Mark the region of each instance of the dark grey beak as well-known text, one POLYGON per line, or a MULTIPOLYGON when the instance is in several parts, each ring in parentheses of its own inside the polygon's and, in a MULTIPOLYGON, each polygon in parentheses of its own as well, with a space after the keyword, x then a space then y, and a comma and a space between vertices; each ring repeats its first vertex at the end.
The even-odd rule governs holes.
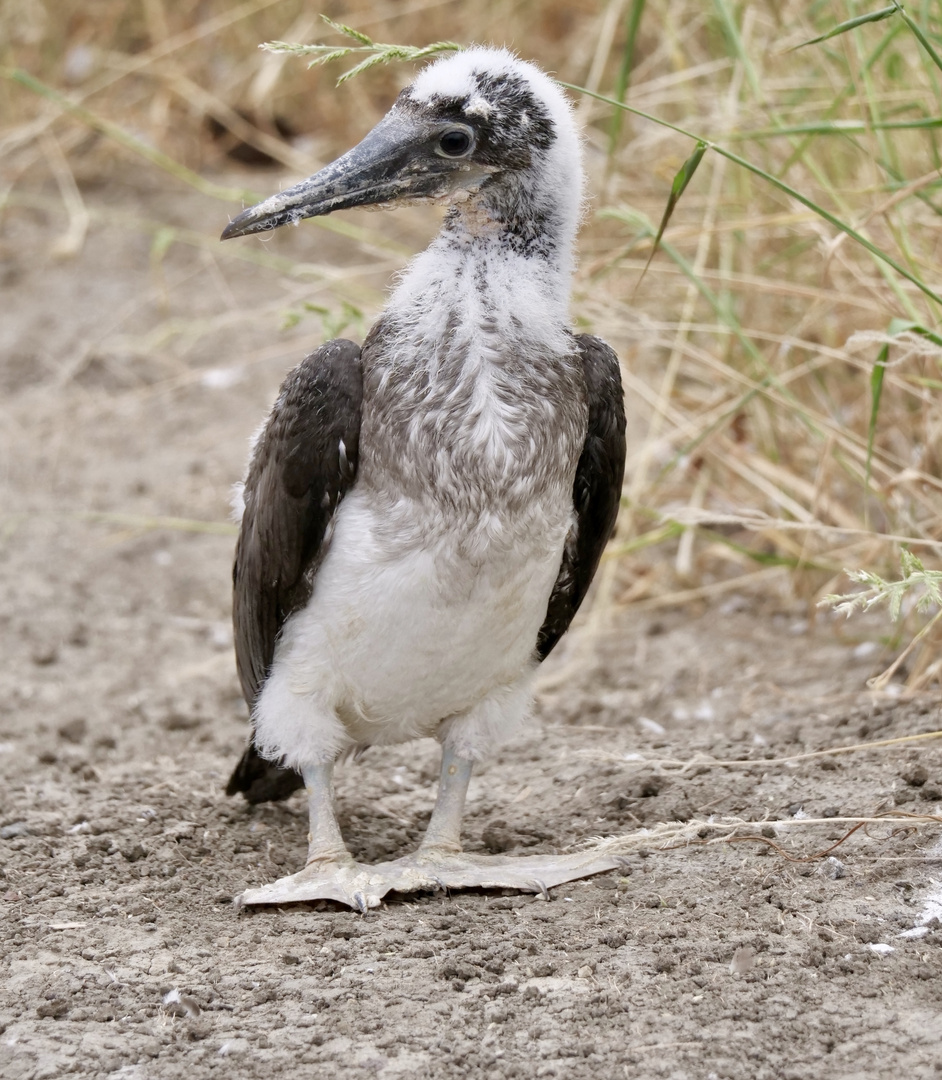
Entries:
POLYGON ((311 217, 325 215, 337 210, 398 200, 434 197, 484 179, 487 173, 477 169, 466 160, 456 160, 436 155, 435 148, 441 128, 401 113, 394 109, 353 149, 311 177, 239 214, 222 233, 221 240, 270 230, 311 217))

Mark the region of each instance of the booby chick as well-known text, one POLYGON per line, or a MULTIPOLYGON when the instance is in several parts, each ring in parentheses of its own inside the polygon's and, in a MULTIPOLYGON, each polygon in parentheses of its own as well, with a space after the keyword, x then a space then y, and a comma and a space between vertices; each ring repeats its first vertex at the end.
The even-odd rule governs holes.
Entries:
POLYGON ((243 489, 244 505, 234 567, 234 617, 237 666, 253 722, 252 741, 226 789, 253 802, 285 797, 303 782, 310 804, 308 864, 298 873, 241 895, 244 904, 334 899, 364 911, 389 891, 501 886, 534 892, 617 865, 593 855, 486 857, 461 852, 461 819, 472 767, 516 733, 530 711, 532 676, 572 622, 615 524, 625 461, 625 417, 617 358, 601 340, 569 330, 574 239, 582 208, 581 146, 568 102, 549 76, 503 49, 473 48, 428 65, 358 146, 310 178, 238 215, 221 235, 227 240, 349 207, 434 201, 450 206, 439 236, 407 268, 361 348, 345 339, 326 343, 290 373, 254 449, 243 489), (343 842, 331 799, 333 762, 353 748, 397 743, 432 735, 443 745, 440 792, 425 836, 416 854, 374 866, 356 864, 343 842))

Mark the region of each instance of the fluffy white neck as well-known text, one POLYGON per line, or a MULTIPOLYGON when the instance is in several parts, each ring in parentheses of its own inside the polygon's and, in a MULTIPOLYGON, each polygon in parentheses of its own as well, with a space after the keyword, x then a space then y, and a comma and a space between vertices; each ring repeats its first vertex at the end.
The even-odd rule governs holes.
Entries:
POLYGON ((538 176, 525 173, 453 207, 438 237, 404 272, 388 303, 387 313, 416 343, 433 341, 447 334, 456 340, 474 338, 481 327, 489 327, 509 343, 520 340, 555 353, 572 351, 568 334, 574 239, 581 208, 581 167, 577 153, 574 159, 559 154, 559 162, 545 163, 538 176))

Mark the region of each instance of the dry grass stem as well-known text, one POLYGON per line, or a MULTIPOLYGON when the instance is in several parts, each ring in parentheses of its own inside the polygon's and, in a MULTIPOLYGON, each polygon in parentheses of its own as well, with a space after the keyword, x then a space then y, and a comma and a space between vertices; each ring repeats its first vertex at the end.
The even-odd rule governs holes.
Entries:
MULTIPOLYGON (((693 846, 713 846, 732 843, 764 844, 788 862, 810 862, 826 858, 843 845, 856 833, 871 825, 900 826, 909 830, 942 825, 942 816, 892 813, 867 817, 799 818, 750 820, 728 817, 691 820, 687 822, 666 822, 622 836, 595 838, 584 845, 584 849, 603 855, 628 856, 643 851, 668 851, 693 846), (843 836, 822 849, 803 853, 791 851, 774 838, 774 831, 803 831, 823 827, 832 828, 836 825, 850 826, 843 836), (772 836, 764 835, 760 830, 773 832, 772 836)), ((856 851, 855 858, 868 858, 872 853, 856 851)), ((894 837, 874 838, 867 832, 868 839, 888 840, 894 837)))

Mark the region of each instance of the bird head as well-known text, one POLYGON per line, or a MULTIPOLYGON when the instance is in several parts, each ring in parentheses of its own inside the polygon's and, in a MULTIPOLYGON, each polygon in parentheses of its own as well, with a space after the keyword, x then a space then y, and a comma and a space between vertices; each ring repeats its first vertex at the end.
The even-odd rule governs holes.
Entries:
POLYGON ((222 239, 271 230, 286 224, 352 207, 423 201, 463 203, 489 193, 490 198, 526 183, 530 191, 546 187, 556 205, 561 200, 572 207, 574 223, 581 203, 580 147, 569 105, 560 89, 546 74, 505 50, 475 47, 432 63, 400 95, 390 111, 356 147, 300 184, 274 195, 237 216, 223 232, 222 239))

